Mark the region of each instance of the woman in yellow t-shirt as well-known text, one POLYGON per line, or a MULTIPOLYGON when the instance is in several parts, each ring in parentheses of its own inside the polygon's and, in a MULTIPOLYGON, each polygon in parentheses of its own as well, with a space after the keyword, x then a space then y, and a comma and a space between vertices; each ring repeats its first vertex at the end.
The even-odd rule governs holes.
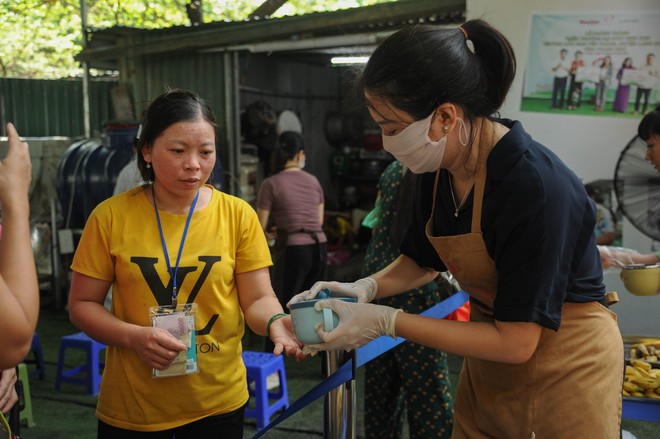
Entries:
POLYGON ((141 437, 154 437, 152 432, 161 432, 163 438, 209 438, 213 437, 242 438, 244 409, 248 399, 245 368, 241 357, 244 322, 256 333, 269 336, 275 345, 274 353, 302 357, 301 346, 293 335, 290 316, 285 314, 272 289, 269 277, 270 253, 254 209, 245 201, 221 192, 206 183, 216 162, 216 139, 214 118, 209 106, 192 92, 172 89, 155 99, 145 113, 137 144, 138 167, 146 184, 110 198, 96 207, 87 222, 71 266, 73 273, 70 296, 71 321, 91 337, 108 346, 97 408, 98 438, 141 437), (188 317, 177 320, 160 320, 154 326, 150 309, 161 309, 167 318, 174 301, 180 306, 176 309, 196 307, 193 331, 188 317), (113 293, 111 312, 103 307, 104 300, 111 285, 113 293), (183 356, 184 367, 176 369, 183 356))

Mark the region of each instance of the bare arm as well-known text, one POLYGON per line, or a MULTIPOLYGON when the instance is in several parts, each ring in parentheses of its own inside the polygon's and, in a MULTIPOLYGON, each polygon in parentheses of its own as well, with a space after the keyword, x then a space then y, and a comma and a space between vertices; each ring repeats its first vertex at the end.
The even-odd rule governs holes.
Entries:
POLYGON ((275 314, 284 312, 272 288, 268 268, 264 268, 244 273, 236 274, 236 281, 239 294, 239 301, 248 325, 253 331, 259 335, 266 335, 266 326, 269 318, 275 314))
POLYGON ((186 349, 185 345, 163 328, 145 327, 122 321, 115 316, 103 306, 104 300, 112 283, 73 272, 69 302, 69 309, 71 321, 89 336, 107 345, 135 350, 145 364, 157 369, 163 369, 169 366, 179 352, 186 349))
POLYGON ((644 264, 648 265, 653 264, 660 263, 660 258, 657 253, 651 253, 647 254, 641 254, 633 255, 632 257, 633 263, 638 264, 644 264))
MULTIPOLYGON (((426 346, 464 356, 509 363, 519 363, 527 361, 536 349, 542 328, 535 323, 515 322, 495 322, 494 324, 477 322, 460 322, 428 318, 412 314, 400 313, 396 318, 396 335, 426 346)), ((437 275, 436 271, 420 267, 411 259, 402 255, 390 265, 372 276, 378 283, 377 297, 385 297, 423 285, 434 279, 437 275)))
POLYGON ((259 222, 262 228, 266 233, 267 230, 268 220, 270 215, 270 211, 260 208, 257 209, 257 214, 259 222))
MULTIPOLYGON (((284 314, 284 311, 272 288, 268 267, 236 275, 236 281, 240 305, 248 325, 254 332, 260 335, 267 335, 267 324, 271 317, 277 314, 284 314)), ((299 361, 304 358, 301 348, 302 346, 294 336, 292 323, 290 315, 273 321, 270 328, 270 337, 275 345, 274 353, 278 355, 283 351, 289 356, 295 356, 299 361)))
POLYGON ((318 208, 319 224, 322 226, 324 222, 324 203, 320 203, 318 208))
POLYGON ((38 319, 39 307, 39 290, 36 270, 30 237, 29 204, 28 194, 31 177, 31 163, 27 143, 21 141, 13 125, 7 123, 8 143, 8 151, 6 156, 0 163, 0 203, 2 207, 3 237, 0 241, 0 305, 0 353, 0 369, 13 367, 24 359, 29 351, 38 319))
POLYGON ((497 322, 492 323, 478 322, 462 322, 430 318, 412 314, 400 313, 396 318, 396 335, 417 343, 440 350, 458 355, 506 363, 522 363, 527 361, 536 349, 541 333, 541 327, 535 323, 521 322, 497 322))
POLYGON ((276 234, 271 232, 274 230, 269 231, 267 228, 270 215, 270 211, 264 209, 258 208, 257 213, 258 219, 263 230, 267 240, 271 240, 276 238, 276 234))
POLYGON ((368 276, 377 281, 378 287, 376 298, 388 297, 424 285, 437 277, 438 272, 433 270, 421 267, 415 262, 407 256, 402 255, 382 270, 370 276, 368 276))

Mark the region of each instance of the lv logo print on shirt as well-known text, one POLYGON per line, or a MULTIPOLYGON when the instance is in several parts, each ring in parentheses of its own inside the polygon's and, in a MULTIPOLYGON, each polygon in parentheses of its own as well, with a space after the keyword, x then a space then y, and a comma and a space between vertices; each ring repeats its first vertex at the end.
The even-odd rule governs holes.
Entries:
MULTIPOLYGON (((167 305, 171 303, 172 281, 171 278, 166 286, 161 281, 154 266, 158 263, 158 258, 142 257, 135 256, 131 258, 131 262, 135 263, 139 268, 152 293, 156 299, 159 305, 167 305)), ((220 256, 199 256, 198 259, 203 265, 202 270, 189 296, 188 303, 193 303, 197 295, 208 276, 213 266, 222 260, 220 256)), ((177 285, 182 285, 185 279, 188 274, 197 270, 196 266, 180 266, 177 271, 177 285)), ((219 315, 215 313, 202 329, 196 331, 197 336, 209 334, 219 315)))

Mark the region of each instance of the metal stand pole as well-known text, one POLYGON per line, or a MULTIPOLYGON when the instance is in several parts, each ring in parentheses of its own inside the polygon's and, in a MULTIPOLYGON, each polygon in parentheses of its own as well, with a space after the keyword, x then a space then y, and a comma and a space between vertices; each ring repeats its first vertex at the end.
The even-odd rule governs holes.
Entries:
MULTIPOLYGON (((341 385, 324 396, 324 439, 355 439, 356 435, 356 418, 355 414, 356 406, 356 395, 355 380, 353 379, 341 385)), ((324 365, 323 373, 326 378, 332 374, 351 358, 355 361, 354 351, 349 352, 341 351, 327 351, 323 357, 324 365)))

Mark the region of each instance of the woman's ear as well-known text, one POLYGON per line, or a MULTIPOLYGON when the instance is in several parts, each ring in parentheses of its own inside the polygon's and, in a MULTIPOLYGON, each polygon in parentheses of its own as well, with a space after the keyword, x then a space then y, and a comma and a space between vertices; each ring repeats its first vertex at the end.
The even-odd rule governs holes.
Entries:
POLYGON ((436 109, 436 113, 438 120, 440 120, 443 126, 446 125, 451 129, 456 122, 456 119, 462 116, 462 111, 459 115, 460 108, 454 104, 448 102, 441 105, 436 109))
POLYGON ((436 108, 434 116, 431 123, 430 135, 432 140, 437 140, 447 134, 453 126, 456 120, 456 107, 450 103, 445 103, 436 108))
POLYGON ((147 145, 145 145, 140 152, 145 162, 149 163, 150 161, 151 163, 151 147, 147 145))

